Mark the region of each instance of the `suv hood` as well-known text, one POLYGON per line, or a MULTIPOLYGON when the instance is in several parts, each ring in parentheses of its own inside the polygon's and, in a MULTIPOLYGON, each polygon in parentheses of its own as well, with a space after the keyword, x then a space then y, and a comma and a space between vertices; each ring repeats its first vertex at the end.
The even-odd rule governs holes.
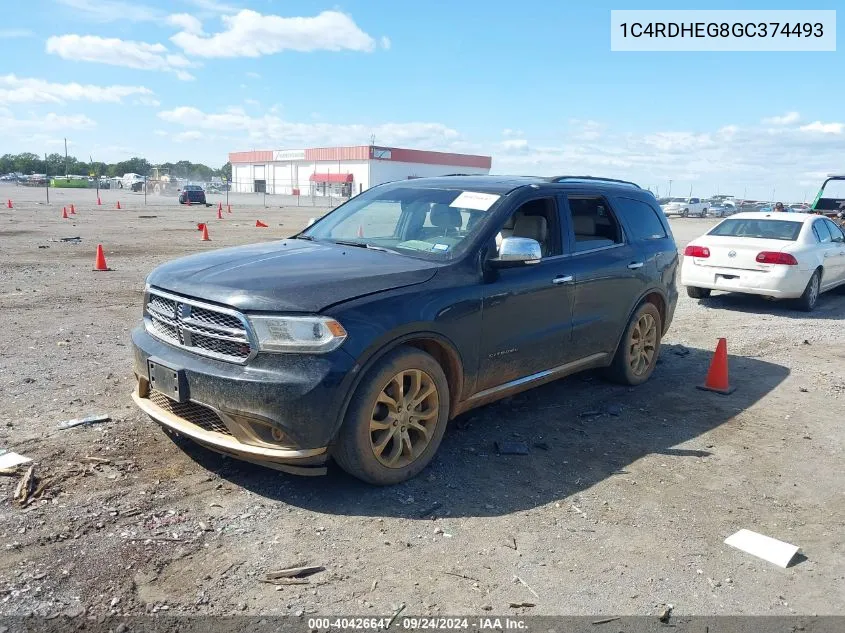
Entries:
POLYGON ((158 267, 147 278, 148 285, 187 296, 234 307, 242 311, 318 312, 331 305, 365 295, 426 282, 434 276, 439 264, 394 254, 322 242, 289 239, 281 241, 223 249, 181 258, 158 267))

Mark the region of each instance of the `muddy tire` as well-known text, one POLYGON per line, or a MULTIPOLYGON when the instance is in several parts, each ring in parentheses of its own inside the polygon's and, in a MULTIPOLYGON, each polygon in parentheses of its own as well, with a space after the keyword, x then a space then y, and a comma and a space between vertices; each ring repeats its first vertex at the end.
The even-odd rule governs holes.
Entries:
POLYGON ((374 485, 391 485, 405 481, 417 475, 430 463, 442 440, 448 420, 449 410, 449 386, 443 370, 433 357, 415 348, 401 347, 389 353, 376 364, 361 381, 351 401, 331 455, 343 470, 357 478, 374 485))
POLYGON ((686 290, 689 297, 695 299, 704 299, 710 297, 711 293, 711 289, 695 287, 691 286, 687 286, 686 290))
POLYGON ((652 303, 643 303, 633 314, 626 328, 612 362, 606 371, 607 378, 616 383, 633 386, 641 384, 651 376, 657 363, 661 341, 662 323, 659 311, 652 303))
POLYGON ((820 294, 821 272, 818 268, 811 277, 802 295, 796 302, 798 309, 808 312, 812 311, 816 307, 820 294))

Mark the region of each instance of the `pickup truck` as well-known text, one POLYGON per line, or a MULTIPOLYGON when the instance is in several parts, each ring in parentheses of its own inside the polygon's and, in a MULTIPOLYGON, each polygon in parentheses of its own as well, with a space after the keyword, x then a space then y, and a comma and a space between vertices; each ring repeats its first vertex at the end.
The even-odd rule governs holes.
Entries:
POLYGON ((683 217, 695 216, 700 217, 706 217, 708 209, 707 203, 696 197, 691 197, 687 198, 673 198, 666 204, 662 206, 663 211, 666 216, 677 215, 683 217))

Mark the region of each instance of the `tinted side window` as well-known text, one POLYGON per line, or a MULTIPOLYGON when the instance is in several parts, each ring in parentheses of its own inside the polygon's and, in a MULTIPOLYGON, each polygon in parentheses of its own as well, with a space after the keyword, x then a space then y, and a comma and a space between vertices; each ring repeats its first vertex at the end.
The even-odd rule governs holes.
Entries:
POLYGON ((623 232, 607 202, 603 197, 583 196, 569 196, 568 201, 571 213, 571 225, 573 229, 575 240, 575 251, 579 252, 612 246, 624 242, 623 232))
POLYGON ((616 198, 615 204, 619 212, 625 219, 634 239, 638 240, 659 239, 666 237, 665 229, 659 217, 653 208, 645 202, 628 198, 616 198))
POLYGON ((819 238, 820 242, 824 244, 832 242, 832 237, 830 233, 823 220, 815 222, 813 226, 816 231, 819 238))
POLYGON ((835 223, 828 219, 824 220, 825 225, 828 229, 834 241, 841 241, 845 240, 845 235, 839 227, 835 223))

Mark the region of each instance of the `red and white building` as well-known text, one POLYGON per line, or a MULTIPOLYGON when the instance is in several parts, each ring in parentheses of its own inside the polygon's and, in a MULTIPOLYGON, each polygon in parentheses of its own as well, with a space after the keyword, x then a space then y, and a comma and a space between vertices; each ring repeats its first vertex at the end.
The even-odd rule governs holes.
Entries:
POLYGON ((449 153, 366 145, 361 146, 233 152, 229 154, 232 170, 232 190, 236 192, 265 192, 269 194, 352 196, 378 184, 397 180, 453 174, 489 174, 492 162, 491 156, 449 153))

